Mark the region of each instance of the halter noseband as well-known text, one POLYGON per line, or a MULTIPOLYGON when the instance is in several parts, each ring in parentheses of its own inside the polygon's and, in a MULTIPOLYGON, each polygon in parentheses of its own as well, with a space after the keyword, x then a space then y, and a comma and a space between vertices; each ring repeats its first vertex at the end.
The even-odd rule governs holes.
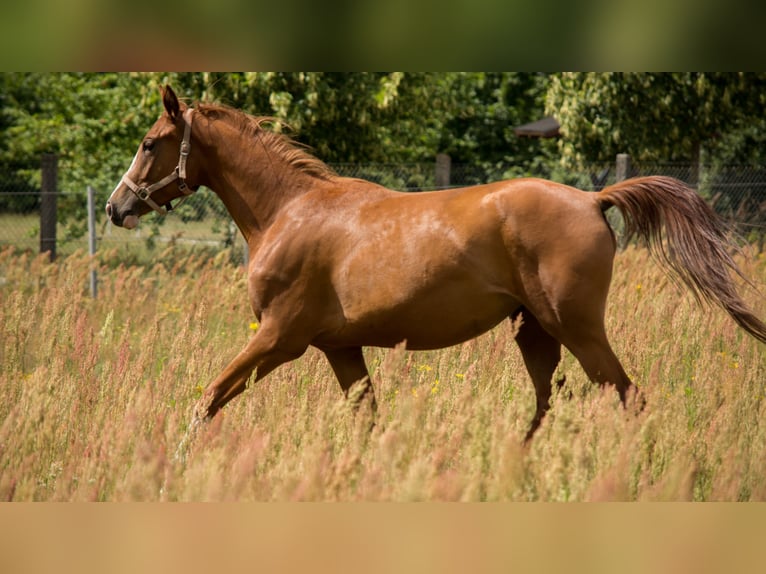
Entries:
MULTIPOLYGON (((186 182, 186 164, 190 149, 191 126, 193 109, 188 107, 183 114, 183 118, 185 123, 183 139, 180 148, 180 155, 178 164, 172 173, 160 180, 148 186, 139 186, 128 177, 127 173, 123 176, 122 181, 137 197, 145 202, 153 209, 162 215, 166 215, 168 211, 173 209, 173 205, 169 202, 164 206, 159 206, 155 201, 151 199, 151 194, 158 190, 163 188, 174 181, 178 179, 178 189, 187 197, 196 191, 188 186, 186 182)), ((185 197, 180 201, 182 202, 187 198, 185 197)))

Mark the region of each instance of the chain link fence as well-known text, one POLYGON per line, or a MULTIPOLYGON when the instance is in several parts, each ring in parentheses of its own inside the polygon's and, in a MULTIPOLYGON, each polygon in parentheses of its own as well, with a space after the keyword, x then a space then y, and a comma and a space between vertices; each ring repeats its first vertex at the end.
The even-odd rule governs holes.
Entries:
MULTIPOLYGON (((671 176, 685 182, 694 188, 710 204, 713 209, 729 223, 737 234, 746 241, 758 244, 759 250, 763 250, 764 239, 766 235, 766 166, 738 165, 709 166, 677 163, 640 163, 629 166, 626 177, 657 175, 671 176)), ((574 184, 585 190, 597 191, 617 181, 617 171, 613 165, 593 166, 587 174, 581 175, 574 184)))
POLYGON ((40 189, 33 186, 24 178, 12 172, 6 173, 0 172, 0 248, 6 245, 13 245, 23 249, 30 249, 39 247, 39 229, 40 189))
MULTIPOLYGON (((222 203, 212 191, 203 188, 165 218, 153 213, 144 217, 140 226, 133 231, 112 227, 102 209, 111 191, 96 190, 96 224, 99 249, 115 249, 125 262, 151 260, 169 246, 186 246, 191 250, 215 253, 228 250, 232 260, 244 260, 246 247, 222 203)), ((700 170, 689 164, 632 164, 627 176, 664 175, 676 177, 695 187, 723 217, 731 222, 742 237, 762 247, 766 228, 766 166, 703 166, 700 170)), ((23 250, 35 251, 40 249, 40 192, 25 179, 11 174, 0 173, 0 249, 10 245, 23 250)), ((369 180, 399 191, 416 192, 437 189, 434 163, 408 164, 336 164, 332 166, 339 175, 369 180)), ((79 249, 87 250, 86 190, 58 192, 58 222, 56 229, 58 252, 65 255, 79 249)), ((593 165, 581 172, 555 172, 538 175, 590 191, 597 191, 615 182, 618 176, 614 164, 593 165)), ((484 166, 451 164, 448 187, 480 184, 518 175, 518 167, 511 165, 484 166)))

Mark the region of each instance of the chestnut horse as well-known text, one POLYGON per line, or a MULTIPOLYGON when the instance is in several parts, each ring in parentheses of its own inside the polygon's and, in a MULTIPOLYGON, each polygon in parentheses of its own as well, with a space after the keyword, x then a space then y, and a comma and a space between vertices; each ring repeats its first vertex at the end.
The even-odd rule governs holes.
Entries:
POLYGON ((391 347, 401 343, 414 350, 443 348, 478 336, 507 318, 522 318, 516 338, 536 392, 536 411, 526 438, 531 438, 549 407, 552 379, 564 345, 576 357, 591 381, 613 384, 624 404, 632 384, 609 344, 603 318, 617 245, 603 212, 616 206, 624 216, 628 231, 644 237, 667 267, 700 298, 720 304, 743 329, 761 341, 766 341, 766 327, 749 309, 737 293, 729 272, 741 275, 730 255, 723 225, 704 201, 681 181, 666 177, 645 177, 626 180, 593 194, 542 179, 518 179, 465 188, 412 194, 396 192, 367 181, 340 177, 288 138, 263 126, 273 119, 253 117, 227 107, 209 104, 186 107, 168 86, 162 90, 164 112, 144 138, 131 165, 105 206, 114 225, 135 228, 139 217, 154 209, 164 214, 170 201, 205 185, 219 195, 249 245, 248 284, 249 300, 261 326, 242 350, 204 392, 195 409, 195 421, 207 420, 245 389, 249 379, 260 380, 279 365, 303 355, 310 344, 324 352, 346 396, 356 382, 374 410, 374 395, 362 351, 363 346, 391 347))

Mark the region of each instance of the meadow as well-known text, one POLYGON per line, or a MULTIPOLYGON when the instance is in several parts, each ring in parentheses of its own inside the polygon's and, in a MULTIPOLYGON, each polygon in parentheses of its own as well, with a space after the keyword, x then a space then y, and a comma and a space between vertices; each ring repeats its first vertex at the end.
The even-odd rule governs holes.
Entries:
MULTIPOLYGON (((412 353, 399 349, 366 349, 379 405, 376 424, 371 432, 368 417, 351 411, 323 356, 314 349, 249 388, 198 433, 185 458, 176 458, 195 400, 258 327, 247 304, 244 272, 225 251, 215 256, 194 254, 171 245, 148 265, 118 264, 114 250, 104 250, 93 261, 80 251, 50 264, 46 258, 8 248, 0 253, 0 501, 587 501, 766 500, 766 356, 763 345, 746 335, 720 309, 701 306, 668 279, 642 248, 630 247, 617 255, 606 325, 616 352, 647 400, 643 412, 622 408, 614 389, 592 385, 567 351, 559 367, 568 383, 552 398, 553 408, 528 448, 522 442, 534 409, 534 393, 514 341, 514 326, 507 322, 473 341, 440 351, 412 353), (99 299, 90 298, 87 276, 91 265, 99 268, 99 299)), ((749 251, 739 262, 760 289, 766 288, 766 257, 749 251)), ((746 287, 746 299, 762 318, 766 313, 763 295, 746 287)))

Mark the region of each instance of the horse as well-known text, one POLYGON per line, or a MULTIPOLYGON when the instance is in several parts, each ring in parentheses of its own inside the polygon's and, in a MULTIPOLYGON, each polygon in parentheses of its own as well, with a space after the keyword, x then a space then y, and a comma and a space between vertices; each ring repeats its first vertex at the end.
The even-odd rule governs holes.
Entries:
POLYGON ((290 137, 268 127, 277 119, 250 115, 230 107, 210 103, 184 104, 169 86, 161 87, 163 113, 146 134, 132 162, 105 205, 111 223, 131 230, 148 211, 167 212, 175 201, 205 185, 219 196, 248 244, 247 287, 251 308, 260 325, 244 347, 206 389, 194 407, 193 422, 207 421, 248 386, 281 365, 301 356, 311 345, 324 353, 346 397, 355 384, 354 405, 365 399, 375 415, 375 395, 362 350, 366 346, 426 350, 453 346, 482 334, 508 318, 518 326, 515 338, 535 390, 536 409, 525 439, 529 442, 549 409, 554 375, 564 346, 574 355, 592 382, 615 387, 624 407, 636 390, 608 341, 604 320, 617 242, 604 213, 614 206, 624 215, 627 236, 643 237, 660 263, 700 300, 717 303, 750 335, 766 343, 766 327, 739 296, 732 274, 746 280, 731 255, 726 225, 694 190, 675 178, 655 176, 628 179, 592 193, 543 179, 523 178, 467 187, 416 193, 397 192, 366 180, 341 177, 290 137))

